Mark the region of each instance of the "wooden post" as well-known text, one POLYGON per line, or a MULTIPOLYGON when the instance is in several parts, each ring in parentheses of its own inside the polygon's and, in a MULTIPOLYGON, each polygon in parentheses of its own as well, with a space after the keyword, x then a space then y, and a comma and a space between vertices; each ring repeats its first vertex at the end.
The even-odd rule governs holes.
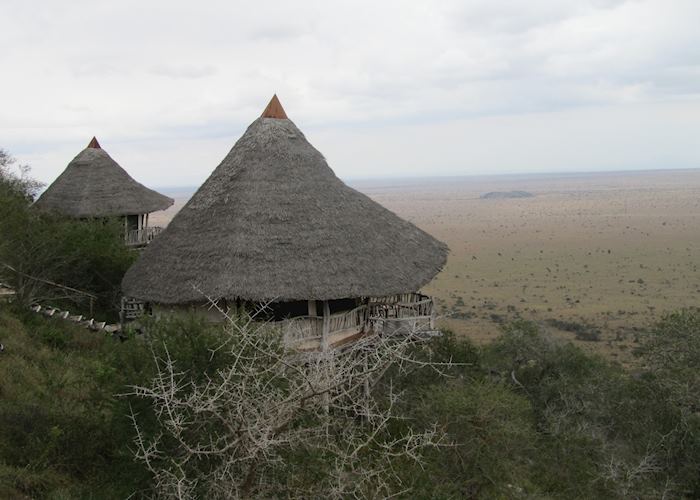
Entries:
POLYGON ((316 300, 309 300, 308 303, 308 315, 311 316, 317 316, 316 300))
MULTIPOLYGON (((323 300, 323 325, 321 347, 324 355, 322 360, 326 365, 327 370, 329 361, 325 356, 328 352, 330 345, 329 333, 330 323, 330 308, 327 300, 323 300)), ((322 399, 326 414, 329 413, 330 396, 328 392, 329 388, 326 388, 326 392, 323 393, 322 399)), ((330 380, 330 377, 326 377, 327 380, 330 380)))
POLYGON ((125 298, 123 295, 120 300, 120 304, 119 321, 121 328, 123 332, 125 327, 126 322, 125 311, 125 298))
POLYGON ((323 352, 327 352, 330 346, 329 332, 330 324, 330 310, 329 305, 327 300, 323 300, 323 326, 321 347, 323 352))

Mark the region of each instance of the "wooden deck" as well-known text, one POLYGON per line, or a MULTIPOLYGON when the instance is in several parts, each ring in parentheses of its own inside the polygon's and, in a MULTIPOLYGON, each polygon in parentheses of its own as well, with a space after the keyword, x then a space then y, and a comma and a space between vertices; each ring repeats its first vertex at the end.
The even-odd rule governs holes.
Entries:
POLYGON ((279 326, 286 346, 291 349, 303 351, 321 350, 325 344, 328 348, 335 348, 366 334, 398 334, 412 332, 432 332, 434 328, 434 313, 432 298, 419 294, 403 294, 398 296, 384 297, 370 300, 368 304, 360 306, 350 311, 334 314, 329 317, 326 338, 324 340, 324 318, 320 316, 300 316, 281 322, 279 326))
MULTIPOLYGON (((327 318, 316 315, 300 316, 281 321, 269 323, 270 327, 277 328, 287 349, 306 352, 337 348, 352 342, 356 339, 366 335, 398 335, 411 332, 421 332, 429 335, 434 333, 434 311, 432 298, 416 293, 372 299, 354 309, 334 314, 327 313, 327 318)), ((138 300, 123 298, 121 321, 126 322, 134 320, 148 313, 144 303, 138 300)), ((172 314, 178 309, 155 305, 152 314, 172 314)), ((224 320, 218 311, 206 310, 207 315, 215 323, 224 320)), ((191 311, 188 307, 182 311, 191 311)))

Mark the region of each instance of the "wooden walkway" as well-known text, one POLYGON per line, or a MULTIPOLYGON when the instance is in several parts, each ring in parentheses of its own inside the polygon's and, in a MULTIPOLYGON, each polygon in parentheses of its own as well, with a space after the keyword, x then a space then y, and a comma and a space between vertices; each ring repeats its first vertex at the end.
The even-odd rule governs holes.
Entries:
POLYGON ((98 321, 93 318, 88 319, 81 315, 71 315, 69 311, 53 307, 36 304, 29 307, 33 312, 41 314, 47 317, 57 318, 69 321, 93 331, 99 332, 102 331, 111 334, 117 334, 121 332, 121 324, 109 324, 103 321, 102 322, 98 321))
MULTIPOLYGON (((121 324, 109 324, 103 321, 98 321, 93 318, 87 318, 82 315, 73 315, 67 310, 61 310, 60 308, 49 306, 43 306, 39 304, 35 304, 29 307, 34 312, 52 318, 56 318, 66 320, 96 332, 102 332, 110 334, 119 334, 121 331, 121 324)), ((0 283, 0 302, 10 302, 14 297, 16 293, 8 284, 0 283)))

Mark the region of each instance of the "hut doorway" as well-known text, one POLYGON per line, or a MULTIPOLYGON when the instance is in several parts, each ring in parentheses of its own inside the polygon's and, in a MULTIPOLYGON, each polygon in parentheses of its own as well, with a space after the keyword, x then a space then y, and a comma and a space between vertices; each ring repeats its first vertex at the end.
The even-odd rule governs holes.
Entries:
POLYGON ((126 229, 127 233, 131 231, 136 231, 141 229, 141 215, 126 215, 126 229))

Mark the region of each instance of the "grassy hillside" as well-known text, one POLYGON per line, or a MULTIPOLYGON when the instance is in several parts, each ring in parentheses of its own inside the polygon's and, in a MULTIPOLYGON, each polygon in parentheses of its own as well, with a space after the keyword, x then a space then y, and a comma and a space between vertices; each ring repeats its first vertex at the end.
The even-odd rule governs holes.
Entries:
POLYGON ((115 396, 130 382, 138 381, 148 373, 150 357, 142 345, 136 342, 120 342, 56 319, 48 319, 0 305, 0 340, 6 348, 0 356, 0 498, 44 497, 59 498, 93 497, 98 498, 126 498, 148 478, 132 461, 128 447, 131 431, 125 416, 128 409, 127 402, 115 396))

